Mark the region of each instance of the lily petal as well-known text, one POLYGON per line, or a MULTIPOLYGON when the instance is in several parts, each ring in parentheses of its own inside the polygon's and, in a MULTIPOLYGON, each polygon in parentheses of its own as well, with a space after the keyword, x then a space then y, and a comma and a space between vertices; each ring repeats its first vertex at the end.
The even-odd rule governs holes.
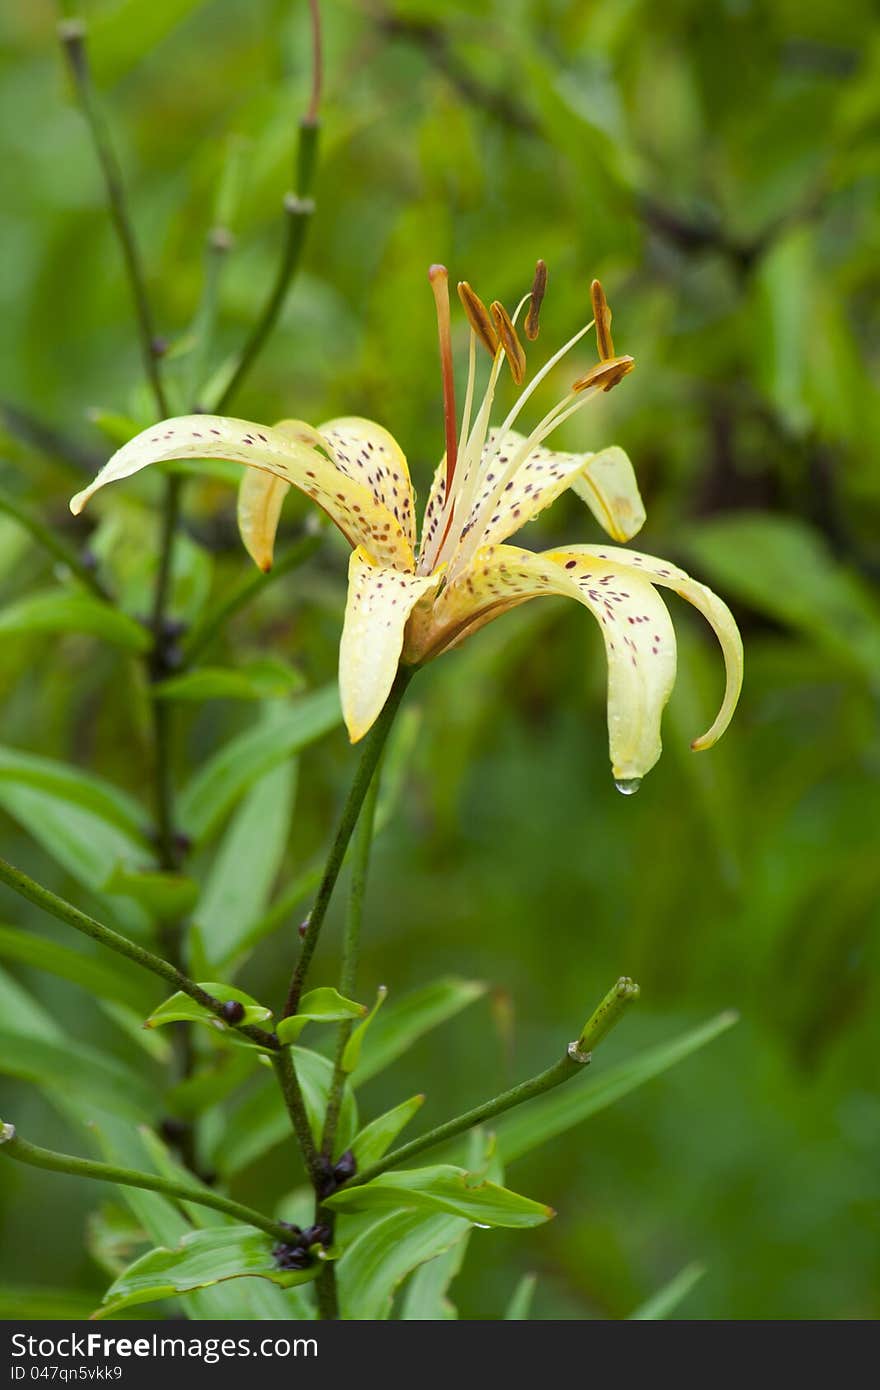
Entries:
POLYGON ((435 548, 435 541, 439 544, 441 538, 437 533, 442 523, 443 511, 446 500, 446 458, 445 452, 435 471, 428 497, 422 522, 421 535, 417 569, 422 574, 430 565, 430 558, 435 548))
POLYGON ((186 458, 220 458, 245 464, 302 489, 326 511, 354 546, 361 543, 377 561, 408 570, 413 567, 412 547, 402 526, 365 484, 352 478, 327 457, 327 443, 319 433, 304 422, 287 420, 272 428, 240 420, 208 415, 196 415, 165 421, 142 432, 117 452, 88 487, 71 499, 70 508, 77 515, 92 495, 105 484, 126 478, 154 463, 186 458))
MULTIPOLYGON (((571 487, 585 500, 604 529, 615 539, 629 539, 644 524, 645 514, 632 465, 622 449, 610 448, 597 453, 573 453, 550 450, 541 446, 531 450, 506 486, 480 539, 481 545, 496 544, 520 529, 571 487)), ((460 536, 463 541, 475 523, 499 476, 526 440, 518 432, 510 430, 501 441, 496 430, 490 434, 484 453, 482 486, 460 536)))
POLYGON ((584 455, 585 465, 571 483, 572 490, 586 503, 601 526, 616 541, 627 541, 639 532, 646 521, 646 512, 639 490, 634 468, 626 452, 617 446, 612 446, 595 453, 584 455))
POLYGON ((728 726, 737 705, 743 681, 743 644, 734 617, 725 603, 707 587, 667 561, 644 553, 616 547, 573 546, 553 553, 553 558, 564 564, 567 558, 586 559, 596 558, 622 567, 628 575, 645 576, 655 585, 672 589, 701 612, 713 629, 721 647, 725 663, 726 685, 723 701, 715 720, 705 734, 694 740, 691 746, 695 751, 703 751, 716 743, 728 726))
POLYGON ((274 556, 274 543, 283 503, 291 486, 277 476, 253 468, 245 470, 239 486, 237 508, 238 527, 245 548, 258 567, 264 572, 271 570, 274 556))
POLYGON ((402 528, 412 548, 415 544, 415 499, 405 455, 391 433, 377 423, 361 417, 342 417, 319 426, 319 431, 332 447, 330 451, 342 472, 370 488, 377 502, 391 512, 402 528))
POLYGON ((423 576, 409 575, 375 564, 367 552, 359 547, 352 554, 349 566, 348 596, 340 648, 339 681, 343 715, 352 742, 356 742, 366 734, 384 706, 395 678, 401 654, 405 627, 412 611, 420 599, 439 584, 442 574, 423 576))
POLYGON ((614 776, 619 780, 639 779, 654 765, 661 753, 660 721, 674 683, 677 644, 669 615, 649 576, 617 563, 615 550, 602 559, 561 552, 537 554, 509 546, 487 546, 478 551, 471 566, 442 592, 433 607, 433 646, 423 654, 433 656, 459 642, 506 610, 538 595, 570 596, 590 609, 600 625, 608 663, 608 711, 609 745, 614 776))

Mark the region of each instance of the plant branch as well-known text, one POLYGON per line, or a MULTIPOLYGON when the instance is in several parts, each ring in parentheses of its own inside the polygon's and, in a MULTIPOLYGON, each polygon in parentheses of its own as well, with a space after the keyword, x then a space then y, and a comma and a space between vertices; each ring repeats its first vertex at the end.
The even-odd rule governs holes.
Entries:
POLYGON ((345 1187, 359 1186, 408 1161, 425 1151, 513 1108, 527 1102, 569 1080, 590 1064, 591 1048, 619 1022, 627 1006, 639 996, 638 986, 623 977, 605 997, 588 1021, 578 1038, 570 1044, 563 1057, 544 1071, 472 1109, 444 1123, 386 1155, 382 1160, 349 1179, 345 1187))
POLYGON ((238 586, 195 627, 183 645, 183 653, 186 663, 190 664, 199 657, 230 620, 270 584, 299 568, 315 553, 320 546, 322 539, 321 535, 307 535, 292 545, 273 566, 268 573, 248 573, 238 586))
POLYGON ((70 545, 33 511, 26 504, 4 491, 0 490, 0 511, 15 519, 31 536, 41 546, 58 561, 69 569, 74 576, 97 597, 107 600, 110 596, 95 573, 83 560, 75 548, 70 545))
POLYGON ((396 714, 415 669, 401 665, 385 706, 363 742, 360 761, 333 840, 313 907, 307 919, 307 925, 298 960, 281 1017, 288 1017, 296 1012, 308 970, 351 837, 396 714))
POLYGON ((211 1208, 244 1223, 258 1228, 281 1241, 290 1242, 290 1230, 282 1223, 274 1221, 254 1209, 209 1190, 155 1175, 53 1151, 34 1145, 18 1136, 13 1125, 0 1123, 0 1154, 33 1167, 157 1192, 179 1201, 192 1203, 211 1208))
POLYGON ((272 1060, 278 1082, 311 1183, 317 1195, 324 1175, 312 1134, 305 1105, 290 1047, 283 1047, 273 1055, 272 1060))
MULTIPOLYGON (((343 941, 339 991, 346 998, 354 998, 360 951, 360 943, 366 887, 374 833, 375 811, 380 782, 380 768, 377 767, 366 796, 358 824, 354 844, 347 918, 343 941)), ((346 1074, 342 1066, 345 1049, 353 1028, 353 1020, 345 1020, 339 1025, 331 1084, 329 1090, 320 1151, 325 1160, 331 1160, 344 1089, 346 1074)))
POLYGON ((134 304, 144 369, 154 397, 160 419, 170 414, 161 376, 159 358, 162 348, 155 330, 144 271, 132 223, 129 215, 122 174, 103 119, 92 80, 86 45, 86 26, 80 18, 70 18, 60 22, 58 33, 103 177, 111 217, 122 254, 134 304))
POLYGON ((176 989, 184 993, 255 1043, 270 1052, 278 1051, 279 1044, 276 1036, 254 1025, 232 1025, 225 1017, 222 1003, 190 979, 172 963, 133 942, 77 908, 4 860, 0 858, 0 881, 54 917, 161 978, 176 989))
POLYGON ((77 470, 92 475, 99 469, 104 460, 103 456, 83 445, 21 407, 5 401, 0 401, 0 418, 10 434, 28 445, 62 461, 77 470))

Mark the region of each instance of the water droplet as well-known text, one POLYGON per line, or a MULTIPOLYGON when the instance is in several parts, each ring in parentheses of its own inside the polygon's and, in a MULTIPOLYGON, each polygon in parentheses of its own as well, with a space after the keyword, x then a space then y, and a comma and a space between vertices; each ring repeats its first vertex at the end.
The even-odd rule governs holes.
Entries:
POLYGON ((491 1229, 490 1225, 483 1223, 476 1222, 475 1225, 477 1229, 491 1229))
POLYGON ((615 787, 623 796, 630 796, 634 794, 640 789, 642 778, 621 778, 615 780, 615 787))

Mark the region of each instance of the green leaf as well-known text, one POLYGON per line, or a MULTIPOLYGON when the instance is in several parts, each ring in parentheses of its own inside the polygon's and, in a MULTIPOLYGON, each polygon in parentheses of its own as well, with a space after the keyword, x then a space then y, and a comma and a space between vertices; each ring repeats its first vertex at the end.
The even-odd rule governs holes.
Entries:
POLYGON ((516 1228, 527 1228, 544 1223, 555 1215, 553 1209, 493 1183, 484 1181, 468 1185, 473 1176, 465 1169, 447 1165, 434 1165, 425 1168, 385 1173, 365 1184, 342 1188, 326 1200, 325 1204, 338 1210, 414 1207, 462 1216, 475 1224, 516 1228))
POLYGON ((388 991, 386 986, 382 985, 378 988, 375 1001, 372 1008, 361 1024, 352 1031, 344 1047, 341 1059, 341 1068, 347 1075, 351 1075, 358 1067, 363 1044, 367 1031, 371 1026, 387 997, 388 991))
POLYGON ((88 634, 137 653, 144 653, 150 649, 151 638, 145 627, 109 604, 83 594, 60 591, 49 591, 28 596, 0 611, 0 634, 62 633, 73 632, 88 634))
POLYGON ((204 840, 220 823, 235 803, 258 778, 338 725, 341 717, 337 685, 333 683, 282 708, 275 707, 251 729, 233 739, 203 766, 183 791, 178 806, 180 825, 197 841, 204 840))
POLYGON ((94 774, 68 764, 0 745, 0 782, 30 787, 52 794, 56 799, 92 812, 103 819, 120 827, 141 842, 149 815, 134 797, 94 774))
POLYGON ((0 1289, 0 1319, 7 1321, 52 1320, 86 1321, 94 1308, 94 1300, 84 1295, 47 1286, 37 1287, 2 1285, 0 1289))
POLYGON ((393 1002, 371 1024, 369 1033, 364 1039, 362 1052, 357 1067, 357 1084, 361 1084, 386 1068, 407 1051, 417 1039, 454 1016, 485 994, 487 987, 484 983, 449 976, 393 1002))
MULTIPOLYGON (((187 1021, 205 1023, 224 1031, 229 1027, 219 1017, 184 993, 177 992, 157 1007, 145 1022, 144 1026, 152 1028, 179 1021, 187 1021)), ((222 1002, 233 1001, 241 1003, 244 1008, 244 1016, 238 1021, 244 1024, 262 1024, 272 1018, 272 1011, 238 988, 217 982, 198 982, 200 988, 222 1002)))
POLYGON ((134 1119, 140 1119, 152 1112, 155 1106, 155 1088, 146 1078, 96 1049, 67 1037, 51 1038, 26 1037, 12 1028, 0 1028, 0 1073, 29 1082, 49 1094, 55 1102, 62 1098, 80 1113, 89 1105, 96 1104, 134 1119))
POLYGON ((133 870, 118 862, 101 887, 108 893, 130 898, 139 903, 150 916, 158 921, 174 921, 189 914, 198 898, 199 889, 196 881, 181 874, 157 870, 133 870))
POLYGON ((680 1271, 677 1275, 629 1315, 629 1320, 661 1320, 669 1317, 705 1274, 705 1267, 698 1263, 691 1263, 680 1271))
POLYGON ((685 534, 685 548, 707 579, 716 584, 725 594, 807 635, 850 666, 861 670, 873 684, 880 682, 880 606, 866 582, 831 555, 824 541, 806 525, 791 518, 753 513, 739 513, 705 521, 685 534))
MULTIPOLYGON (((273 1078, 266 1078, 265 1084, 250 1092, 228 1116, 226 1125, 212 1155, 212 1163, 224 1174, 233 1175, 246 1167, 275 1145, 291 1136, 290 1121, 273 1078)), ((316 1142, 320 1142, 328 1093, 333 1074, 333 1064, 325 1057, 308 1049, 294 1046, 292 1053, 311 1129, 316 1142)), ((335 1155, 349 1148, 358 1128, 357 1109, 351 1089, 345 1086, 337 1132, 335 1155)))
POLYGON ((292 758, 263 774, 249 790, 233 816, 214 857, 199 901, 193 913, 194 921, 200 929, 211 963, 219 969, 226 969, 250 944, 250 934, 264 912, 286 851, 296 791, 297 773, 296 760, 292 758))
POLYGON ((533 1274, 527 1274, 522 1277, 513 1293, 504 1315, 505 1320, 527 1320, 537 1283, 537 1277, 533 1274))
POLYGON ((303 688, 303 679, 300 673, 287 663, 276 659, 263 659, 238 669, 207 667, 185 673, 158 683, 153 692, 163 699, 183 701, 204 701, 214 699, 255 700, 270 698, 283 698, 303 688))
POLYGON ((358 1133, 351 1145, 359 1170, 364 1171, 382 1158, 398 1135, 412 1119, 424 1103, 425 1098, 424 1094, 417 1094, 373 1120, 358 1133))
POLYGON ((458 1242, 439 1255, 420 1266, 413 1274, 408 1282, 399 1316, 401 1320, 455 1320, 458 1316, 457 1310, 447 1295, 448 1288, 460 1270, 465 1256, 470 1238, 470 1227, 458 1242))
POLYGON ((122 1003, 141 1013, 148 1007, 152 988, 133 967, 127 971, 111 959, 86 954, 31 932, 0 926, 0 957, 50 973, 78 985, 95 997, 122 1003))
POLYGON ((737 1014, 726 1012, 674 1040, 652 1048, 603 1073, 582 1082, 576 1080, 501 1117, 495 1125, 499 1150, 507 1163, 541 1146, 666 1071, 727 1031, 737 1020, 737 1014))
POLYGON ((429 1215, 424 1212, 397 1210, 362 1228, 344 1252, 336 1267, 342 1318, 350 1320, 380 1320, 389 1316, 395 1291, 403 1279, 422 1264, 435 1258, 461 1241, 471 1229, 470 1223, 462 1218, 446 1215, 429 1215))
POLYGON ((173 1250, 160 1247, 139 1258, 110 1286, 95 1317, 105 1317, 137 1304, 155 1302, 174 1295, 211 1287, 223 1281, 245 1277, 261 1277, 285 1288, 309 1282, 319 1275, 322 1265, 317 1260, 309 1269, 298 1271, 279 1270, 272 1256, 273 1239, 265 1233, 244 1225, 230 1225, 206 1230, 194 1231, 184 1236, 173 1250))
POLYGON ((289 1016, 280 1021, 276 1030, 279 1040, 285 1044, 294 1042, 308 1022, 335 1022, 364 1017, 366 1010, 365 1006, 344 997, 334 987, 320 987, 306 993, 301 999, 297 1014, 289 1016))

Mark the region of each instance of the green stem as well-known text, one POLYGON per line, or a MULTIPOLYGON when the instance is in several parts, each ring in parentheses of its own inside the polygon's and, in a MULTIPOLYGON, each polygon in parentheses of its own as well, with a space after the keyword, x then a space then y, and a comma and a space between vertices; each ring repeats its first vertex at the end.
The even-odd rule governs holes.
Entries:
POLYGON ((262 311, 252 329, 233 372, 212 412, 220 415, 226 411, 252 368, 275 325, 300 262, 309 223, 314 211, 312 199, 288 193, 284 198, 285 229, 280 263, 262 311))
POLYGON ((379 1162, 348 1180, 347 1187, 363 1184, 409 1161, 418 1155, 508 1110, 527 1102, 569 1080, 590 1064, 592 1048, 621 1020, 627 1007, 639 997, 639 987, 631 980, 623 976, 606 996, 591 1016, 578 1038, 570 1044, 564 1056, 546 1070, 472 1109, 436 1127, 424 1135, 391 1152, 379 1162))
POLYGON ((65 54, 103 178, 111 217, 121 250, 134 304, 144 369, 155 399, 160 419, 167 417, 169 412, 159 366, 159 347, 146 286, 146 280, 132 223, 129 216, 122 174, 100 111, 91 75, 86 46, 86 27, 80 18, 62 20, 59 26, 59 38, 65 54))
POLYGON ((233 243, 232 233, 224 225, 215 225, 208 234, 204 260, 204 286, 192 329, 194 344, 191 356, 188 379, 189 383, 188 394, 193 410, 200 409, 201 398, 200 388, 203 382, 216 324, 220 282, 223 268, 233 243))
POLYGON ((217 1193, 159 1176, 48 1150, 32 1144, 17 1136, 13 1125, 0 1123, 0 1154, 33 1167, 157 1192, 179 1201, 192 1203, 211 1208, 244 1223, 258 1228, 281 1241, 290 1242, 290 1232, 288 1228, 251 1208, 217 1193))
POLYGON ((81 583, 97 597, 106 600, 110 597, 95 573, 85 564, 75 548, 71 546, 25 504, 4 491, 0 491, 0 511, 15 519, 31 536, 34 540, 71 571, 81 583))
POLYGON ((323 1170, 313 1137, 293 1058, 289 1047, 283 1047, 273 1055, 272 1061, 288 1113, 313 1187, 317 1195, 324 1176, 323 1170))
POLYGON ((361 757, 333 840, 313 907, 309 915, 299 957, 281 1017, 286 1017, 296 1013, 308 970, 351 837, 396 714, 415 669, 401 666, 383 710, 363 741, 361 757))
MULTIPOLYGON (((170 962, 128 939, 77 908, 4 860, 0 858, 0 881, 54 917, 161 978, 225 1021, 222 1002, 212 996, 170 962)), ((254 1025, 229 1025, 268 1051, 275 1052, 279 1046, 276 1036, 254 1025)))
MULTIPOLYGON (((360 952, 360 944, 367 879, 374 833, 375 811, 380 782, 380 771, 378 767, 369 788, 358 823, 354 844, 347 918, 343 939, 339 991, 346 998, 354 997, 360 952)), ((346 1020, 339 1025, 331 1085, 329 1091, 320 1150, 325 1160, 331 1160, 346 1078, 341 1061, 353 1027, 353 1020, 346 1020)))
POLYGON ((258 571, 247 575, 228 597, 210 611, 198 626, 194 628, 184 646, 184 659, 189 665, 198 658, 230 620, 270 584, 300 567, 316 552, 322 541, 321 535, 309 535, 294 543, 273 566, 272 570, 265 574, 258 571))

